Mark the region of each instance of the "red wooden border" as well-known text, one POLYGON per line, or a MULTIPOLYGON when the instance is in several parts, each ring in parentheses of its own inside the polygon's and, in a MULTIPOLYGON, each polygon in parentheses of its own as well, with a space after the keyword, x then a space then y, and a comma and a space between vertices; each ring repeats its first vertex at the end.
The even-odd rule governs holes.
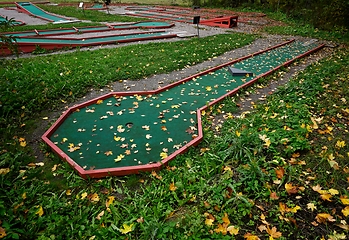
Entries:
POLYGON ((291 40, 243 57, 212 68, 183 79, 178 82, 169 85, 156 90, 148 91, 117 92, 113 92, 105 95, 74 106, 70 108, 46 131, 42 137, 42 140, 48 144, 53 150, 56 153, 63 159, 67 161, 78 173, 82 178, 99 178, 109 176, 120 176, 134 174, 138 174, 139 172, 159 170, 178 155, 187 151, 189 147, 198 145, 203 138, 202 122, 201 117, 201 112, 211 106, 223 100, 223 99, 236 93, 241 89, 253 84, 261 78, 266 76, 276 71, 282 67, 290 65, 291 63, 324 47, 324 44, 323 44, 300 55, 274 68, 269 71, 258 76, 252 80, 236 88, 224 95, 197 110, 198 136, 176 151, 164 159, 156 163, 144 165, 124 167, 100 169, 98 170, 85 170, 80 166, 49 139, 49 138, 66 118, 73 112, 86 106, 96 103, 100 99, 104 100, 115 95, 121 96, 157 94, 161 92, 191 80, 196 77, 201 76, 237 62, 288 44, 295 40, 291 40))

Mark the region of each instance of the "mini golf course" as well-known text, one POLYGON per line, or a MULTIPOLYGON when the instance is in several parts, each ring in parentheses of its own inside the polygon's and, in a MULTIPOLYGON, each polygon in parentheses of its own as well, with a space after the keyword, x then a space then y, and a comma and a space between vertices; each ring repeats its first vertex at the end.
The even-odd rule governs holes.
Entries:
MULTIPOLYGON (((174 26, 174 24, 163 22, 155 22, 150 21, 148 22, 142 22, 112 25, 90 27, 57 29, 51 30, 16 32, 6 33, 4 35, 16 37, 16 41, 19 51, 23 53, 29 53, 34 51, 38 47, 49 50, 65 48, 93 46, 100 45, 140 41, 178 37, 178 35, 164 30, 146 31, 142 31, 120 34, 104 35, 106 36, 101 35, 96 37, 82 37, 77 38, 67 37, 65 38, 61 35, 99 32, 99 33, 123 30, 142 29, 157 29, 170 28, 174 26)), ((0 53, 6 55, 12 54, 6 45, 0 46, 0 53)))
POLYGON ((168 21, 172 21, 188 23, 193 23, 194 18, 198 13, 202 19, 200 20, 199 24, 210 26, 225 28, 229 28, 236 27, 238 20, 238 16, 234 15, 235 16, 216 16, 212 14, 203 14, 200 12, 194 12, 182 9, 174 9, 145 7, 141 8, 133 7, 129 7, 125 10, 135 10, 133 11, 126 12, 126 15, 148 18, 164 20, 168 21))
POLYGON ((140 92, 114 92, 75 106, 67 110, 45 133, 42 138, 60 157, 66 161, 84 178, 98 178, 110 175, 121 175, 134 174, 144 171, 158 170, 179 154, 185 152, 189 147, 197 145, 203 138, 201 118, 201 112, 210 106, 252 84, 262 77, 272 73, 278 69, 320 49, 324 46, 312 41, 306 42, 292 40, 269 48, 204 71, 157 90, 140 92))
POLYGON ((57 23, 65 23, 78 22, 81 20, 75 20, 61 16, 47 12, 42 9, 38 7, 34 4, 30 2, 15 2, 16 5, 18 10, 19 11, 33 16, 50 22, 57 23))

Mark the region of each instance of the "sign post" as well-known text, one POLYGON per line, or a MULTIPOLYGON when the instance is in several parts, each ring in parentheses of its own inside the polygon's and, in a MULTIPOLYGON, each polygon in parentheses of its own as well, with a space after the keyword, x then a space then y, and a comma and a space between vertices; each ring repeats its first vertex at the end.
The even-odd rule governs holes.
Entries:
POLYGON ((108 8, 109 4, 110 6, 111 0, 105 0, 105 6, 106 4, 108 15, 109 13, 109 6, 108 8))
POLYGON ((200 16, 194 16, 193 20, 193 24, 196 24, 197 26, 197 33, 199 39, 199 28, 200 16))
POLYGON ((85 17, 84 6, 84 2, 80 2, 79 4, 79 8, 81 8, 83 12, 83 13, 85 17))

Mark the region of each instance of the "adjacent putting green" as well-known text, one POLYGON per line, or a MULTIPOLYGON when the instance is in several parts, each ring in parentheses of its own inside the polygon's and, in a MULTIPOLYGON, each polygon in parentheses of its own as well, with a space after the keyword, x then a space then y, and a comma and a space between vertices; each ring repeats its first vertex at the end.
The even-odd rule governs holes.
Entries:
POLYGON ((112 93, 102 97, 74 107, 67 111, 45 134, 43 138, 58 154, 76 168, 82 176, 99 177, 109 175, 120 175, 134 173, 145 170, 157 169, 180 153, 184 152, 189 147, 198 143, 202 137, 200 112, 209 106, 234 93, 241 88, 251 84, 260 78, 293 61, 322 47, 322 45, 310 42, 306 43, 295 41, 291 41, 286 43, 213 68, 156 91, 140 92, 112 93), (237 68, 240 74, 234 75, 229 67, 237 68), (251 74, 240 75, 244 71, 251 72, 251 74))

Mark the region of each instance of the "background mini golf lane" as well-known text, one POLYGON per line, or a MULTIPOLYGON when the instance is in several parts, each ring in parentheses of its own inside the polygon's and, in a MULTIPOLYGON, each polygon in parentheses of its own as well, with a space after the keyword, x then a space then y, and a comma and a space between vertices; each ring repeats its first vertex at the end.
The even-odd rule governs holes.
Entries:
POLYGON ((46 12, 34 5, 29 2, 17 2, 19 5, 35 16, 37 16, 50 20, 54 22, 65 21, 68 19, 66 18, 57 16, 53 14, 48 13, 46 12))
MULTIPOLYGON (((120 30, 136 28, 169 28, 173 25, 172 24, 164 22, 154 22, 151 21, 147 22, 140 22, 129 24, 115 25, 107 26, 85 27, 81 27, 74 29, 75 28, 67 29, 43 30, 39 30, 39 35, 34 31, 28 32, 30 31, 14 33, 6 34, 6 36, 22 37, 33 36, 57 35, 68 34, 78 34, 92 32, 101 32, 115 30, 120 30)), ((0 23, 1 21, 1 15, 0 17, 0 23)))
POLYGON ((17 38, 16 41, 18 43, 27 43, 48 44, 63 44, 68 46, 77 44, 81 45, 94 44, 99 44, 108 43, 114 41, 118 41, 135 39, 144 38, 152 38, 167 35, 169 35, 169 32, 162 31, 158 31, 156 32, 152 32, 139 34, 119 35, 100 37, 96 38, 76 39, 72 39, 52 38, 42 38, 38 37, 28 38, 30 37, 22 38, 17 38))
MULTIPOLYGON (((169 155, 190 141, 197 133, 197 125, 196 110, 232 90, 253 79, 253 76, 232 77, 227 68, 225 67, 172 88, 153 96, 143 96, 111 97, 98 104, 91 105, 71 114, 51 136, 50 140, 59 146, 69 157, 86 170, 93 169, 111 168, 144 164, 160 161, 164 153, 169 155)), ((274 68, 284 62, 315 47, 315 44, 305 46, 301 43, 295 42, 285 46, 248 59, 231 66, 253 72, 254 76, 274 68)))

